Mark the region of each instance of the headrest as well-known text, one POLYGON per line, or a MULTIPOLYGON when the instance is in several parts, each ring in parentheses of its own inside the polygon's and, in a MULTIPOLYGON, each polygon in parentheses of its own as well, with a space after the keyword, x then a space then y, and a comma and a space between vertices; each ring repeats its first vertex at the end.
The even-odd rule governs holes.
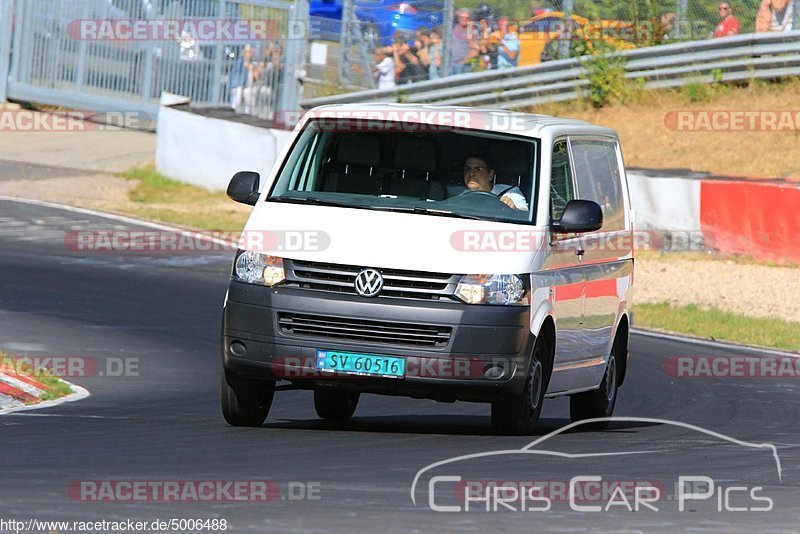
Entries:
POLYGON ((424 171, 429 172, 435 171, 437 166, 437 153, 436 144, 432 139, 426 138, 401 138, 398 142, 395 154, 395 167, 399 169, 424 171))
POLYGON ((380 145, 377 137, 369 134, 353 134, 344 137, 340 140, 337 149, 337 159, 339 163, 368 167, 375 167, 379 165, 380 161, 380 145))
POLYGON ((494 157, 496 174, 502 181, 516 181, 519 176, 527 176, 531 173, 530 148, 527 144, 515 142, 503 142, 495 145, 491 151, 494 157))

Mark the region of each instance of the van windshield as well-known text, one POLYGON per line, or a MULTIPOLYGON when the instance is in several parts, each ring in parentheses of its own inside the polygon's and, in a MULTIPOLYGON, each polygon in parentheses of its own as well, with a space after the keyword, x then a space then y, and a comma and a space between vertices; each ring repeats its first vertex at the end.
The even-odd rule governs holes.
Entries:
POLYGON ((310 203, 389 211, 403 211, 425 215, 514 222, 529 222, 533 220, 537 159, 539 151, 538 139, 424 124, 380 121, 336 121, 335 125, 322 119, 314 119, 307 124, 284 163, 267 201, 310 203))

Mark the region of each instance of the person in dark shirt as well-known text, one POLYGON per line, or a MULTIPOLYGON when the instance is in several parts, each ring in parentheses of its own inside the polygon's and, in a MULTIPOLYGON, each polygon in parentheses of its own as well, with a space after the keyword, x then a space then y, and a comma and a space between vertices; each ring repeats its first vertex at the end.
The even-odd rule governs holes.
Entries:
POLYGON ((396 40, 392 47, 395 67, 395 72, 397 84, 406 84, 428 79, 428 73, 426 68, 415 54, 407 40, 401 38, 396 40))

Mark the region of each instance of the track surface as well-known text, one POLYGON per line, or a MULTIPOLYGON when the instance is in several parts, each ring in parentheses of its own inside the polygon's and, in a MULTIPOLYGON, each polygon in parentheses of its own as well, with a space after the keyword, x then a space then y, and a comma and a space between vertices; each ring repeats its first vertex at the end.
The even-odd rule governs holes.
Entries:
MULTIPOLYGON (((718 486, 762 486, 775 503, 771 512, 719 512, 717 498, 690 503, 682 513, 673 499, 659 502, 657 511, 629 512, 621 506, 602 513, 572 512, 567 502, 555 501, 547 512, 433 512, 428 505, 428 474, 423 476, 413 504, 409 492, 417 471, 434 462, 461 455, 520 448, 537 437, 494 437, 490 431, 487 405, 446 403, 364 395, 353 422, 340 427, 317 420, 309 392, 278 392, 267 422, 260 429, 229 428, 219 411, 219 324, 229 271, 230 253, 168 254, 73 252, 64 245, 65 232, 82 229, 132 229, 132 225, 98 216, 11 201, 0 201, 0 350, 16 355, 83 356, 98 359, 103 370, 106 358, 127 359, 138 366, 138 376, 97 376, 72 379, 92 392, 91 397, 75 403, 0 417, 3 452, 0 456, 0 518, 71 520, 118 519, 226 518, 231 531, 302 530, 352 531, 509 530, 760 530, 797 529, 800 426, 797 379, 690 379, 670 377, 663 367, 670 356, 760 354, 751 350, 712 347, 633 334, 631 367, 615 415, 672 420, 695 425, 748 442, 776 444, 783 471, 780 481, 771 453, 739 445, 685 427, 655 423, 615 422, 604 432, 585 430, 554 436, 539 448, 576 454, 629 451, 656 451, 645 454, 577 459, 554 455, 494 456, 435 472, 487 480, 504 479, 566 481, 574 475, 600 475, 609 480, 658 480, 668 487, 678 474, 710 476, 718 486), (83 502, 67 495, 69 484, 88 480, 272 480, 281 488, 282 498, 269 502, 83 502), (287 500, 289 482, 318 482, 319 500, 287 500)), ((568 401, 556 398, 545 403, 541 436, 568 423, 568 401)), ((453 491, 438 489, 437 502, 454 503, 453 491)), ((764 504, 736 497, 730 505, 760 506, 764 504)))

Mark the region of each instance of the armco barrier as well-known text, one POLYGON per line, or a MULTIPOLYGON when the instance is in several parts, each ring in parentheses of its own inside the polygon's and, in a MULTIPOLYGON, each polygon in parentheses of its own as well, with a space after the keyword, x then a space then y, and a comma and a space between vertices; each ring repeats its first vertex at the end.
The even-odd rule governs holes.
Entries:
MULTIPOLYGON (((718 39, 684 42, 629 50, 619 53, 626 61, 626 77, 634 80, 643 79, 647 88, 663 88, 680 86, 690 82, 704 81, 709 82, 719 77, 725 81, 738 81, 759 78, 769 79, 800 75, 800 30, 784 33, 750 34, 718 39)), ((522 109, 542 103, 572 100, 586 94, 588 85, 582 60, 571 58, 511 69, 485 71, 404 85, 388 90, 369 90, 304 100, 300 104, 307 109, 320 105, 374 101, 428 103, 512 109, 522 109)))

